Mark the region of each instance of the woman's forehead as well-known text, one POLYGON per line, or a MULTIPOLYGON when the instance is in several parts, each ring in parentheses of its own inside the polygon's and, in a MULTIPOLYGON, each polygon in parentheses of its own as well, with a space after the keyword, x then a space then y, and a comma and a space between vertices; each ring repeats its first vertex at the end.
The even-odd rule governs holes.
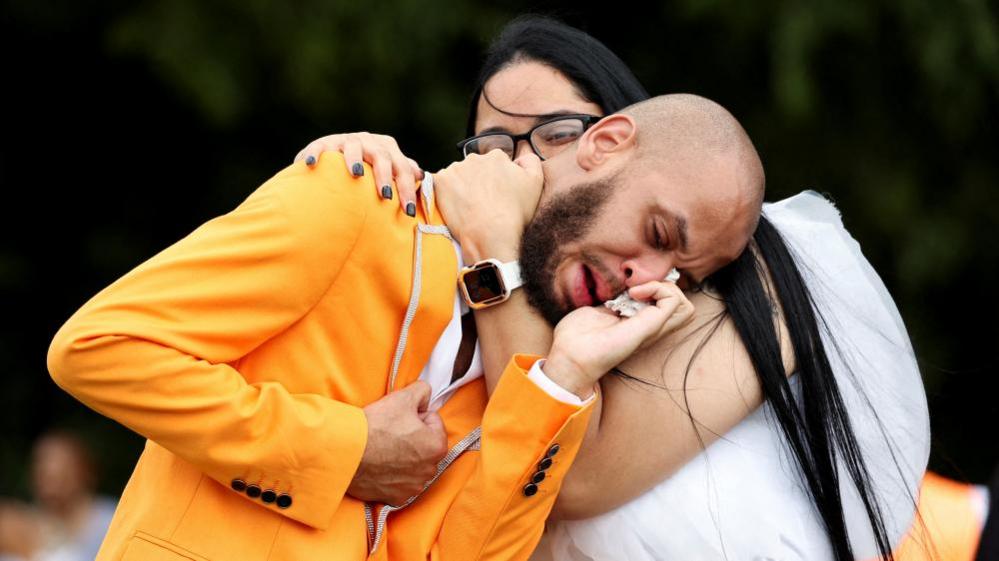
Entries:
POLYGON ((548 66, 535 62, 520 62, 503 69, 487 81, 479 98, 477 106, 476 132, 489 128, 500 128, 505 129, 529 127, 541 117, 564 113, 603 114, 599 106, 582 98, 573 83, 560 72, 548 66))

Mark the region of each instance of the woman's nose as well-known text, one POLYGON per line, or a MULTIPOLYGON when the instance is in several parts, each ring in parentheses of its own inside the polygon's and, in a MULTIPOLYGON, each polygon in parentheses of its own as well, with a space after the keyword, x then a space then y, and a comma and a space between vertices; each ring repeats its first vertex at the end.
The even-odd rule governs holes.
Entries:
POLYGON ((515 148, 514 159, 518 158, 525 154, 533 153, 533 149, 529 141, 525 139, 518 142, 515 148))

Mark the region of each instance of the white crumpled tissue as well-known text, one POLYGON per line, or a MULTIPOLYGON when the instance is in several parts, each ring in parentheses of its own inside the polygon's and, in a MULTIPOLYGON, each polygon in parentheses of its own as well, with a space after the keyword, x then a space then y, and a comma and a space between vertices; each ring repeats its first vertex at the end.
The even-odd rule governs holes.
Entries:
MULTIPOLYGON (((650 303, 637 301, 630 297, 627 289, 615 298, 604 303, 604 306, 615 312, 620 316, 625 317, 633 317, 642 309, 650 305, 650 303)), ((680 275, 676 268, 673 268, 664 280, 675 283, 679 279, 680 275)))

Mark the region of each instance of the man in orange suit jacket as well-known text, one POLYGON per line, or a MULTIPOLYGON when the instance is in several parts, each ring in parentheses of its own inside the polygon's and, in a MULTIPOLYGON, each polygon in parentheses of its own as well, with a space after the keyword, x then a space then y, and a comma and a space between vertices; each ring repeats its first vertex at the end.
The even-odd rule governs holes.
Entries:
MULTIPOLYGON (((52 378, 84 403, 149 438, 126 489, 99 558, 107 560, 489 559, 526 559, 537 541, 560 484, 581 443, 592 408, 591 384, 646 339, 677 325, 667 319, 688 315, 677 294, 654 293, 673 304, 641 312, 636 319, 614 321, 617 327, 644 322, 642 334, 616 341, 607 337, 606 364, 588 363, 575 377, 541 372, 535 357, 514 356, 488 400, 482 377, 458 377, 437 400, 448 448, 424 492, 396 506, 370 504, 349 490, 374 443, 370 408, 391 400, 427 404, 426 390, 412 390, 446 328, 455 320, 458 254, 427 182, 416 221, 377 198, 367 172, 360 180, 345 173, 342 157, 326 154, 314 169, 295 164, 268 181, 231 213, 212 220, 109 286, 78 311, 57 334, 48 355, 52 378)), ((635 140, 643 119, 617 115, 593 126, 579 142, 594 151, 618 143, 604 160, 618 164, 644 157, 635 140)), ((412 441, 425 440, 427 427, 410 419, 412 441)), ((620 170, 609 165, 580 172, 594 177, 620 170)), ((608 316, 584 307, 596 322, 608 316)))

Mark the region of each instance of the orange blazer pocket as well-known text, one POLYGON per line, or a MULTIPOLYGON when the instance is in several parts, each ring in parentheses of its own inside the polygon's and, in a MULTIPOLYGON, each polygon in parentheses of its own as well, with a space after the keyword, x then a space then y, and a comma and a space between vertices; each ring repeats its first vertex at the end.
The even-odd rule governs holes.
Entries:
POLYGON ((142 532, 136 532, 135 536, 131 539, 121 560, 122 561, 210 561, 206 558, 201 557, 171 543, 142 532))

